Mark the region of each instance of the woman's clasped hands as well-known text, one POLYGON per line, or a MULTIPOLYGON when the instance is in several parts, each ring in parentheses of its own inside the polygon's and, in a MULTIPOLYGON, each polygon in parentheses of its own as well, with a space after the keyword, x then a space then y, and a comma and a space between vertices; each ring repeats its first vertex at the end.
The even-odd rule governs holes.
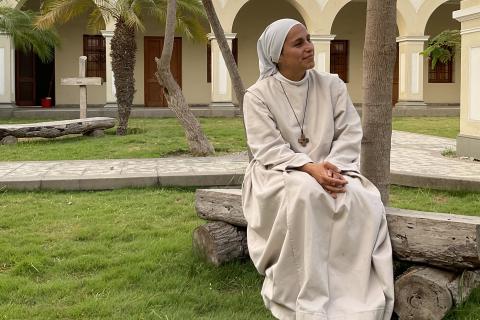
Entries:
POLYGON ((298 168, 299 170, 309 174, 334 198, 337 198, 338 193, 342 193, 346 192, 345 186, 348 182, 340 172, 340 169, 331 163, 326 161, 318 163, 308 163, 298 168))

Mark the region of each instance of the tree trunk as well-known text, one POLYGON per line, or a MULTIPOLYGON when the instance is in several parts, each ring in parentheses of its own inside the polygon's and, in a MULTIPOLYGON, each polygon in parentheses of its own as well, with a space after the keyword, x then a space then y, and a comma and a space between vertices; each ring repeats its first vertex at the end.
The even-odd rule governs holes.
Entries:
POLYGON ((115 84, 118 109, 118 125, 116 131, 117 135, 127 135, 128 122, 131 110, 135 89, 134 68, 136 59, 135 55, 136 51, 135 30, 133 26, 128 26, 122 18, 119 18, 116 23, 116 27, 111 42, 112 70, 115 76, 115 84))
POLYGON ((12 136, 18 138, 32 138, 36 137, 49 138, 53 138, 71 134, 88 134, 96 130, 102 130, 111 128, 115 126, 115 119, 106 117, 97 117, 93 118, 89 118, 66 120, 33 123, 29 124, 20 124, 0 125, 0 139, 1 139, 7 136, 12 136))
POLYGON ((441 320, 449 310, 455 305, 460 303, 465 300, 473 289, 479 285, 480 276, 478 271, 465 271, 461 274, 450 272, 428 267, 413 267, 408 270, 395 281, 395 311, 401 320, 441 320))
POLYGON ((396 56, 396 0, 367 0, 367 9, 365 43, 363 53, 363 74, 364 102, 362 108, 363 135, 361 157, 361 170, 364 175, 377 186, 381 194, 383 203, 388 205, 389 189, 390 161, 392 123, 392 90, 393 74, 396 56))
POLYGON ((179 86, 173 77, 170 68, 170 64, 173 48, 176 14, 176 0, 168 0, 164 44, 161 57, 160 59, 156 58, 157 68, 156 77, 159 83, 163 88, 166 99, 169 107, 175 114, 184 129, 191 153, 196 156, 204 156, 214 154, 214 148, 202 130, 200 124, 190 110, 183 94, 179 86))
POLYGON ((224 222, 210 222, 195 229, 193 233, 193 249, 196 254, 208 262, 218 266, 225 263, 239 259, 248 258, 248 252, 246 232, 245 228, 241 228, 233 226, 224 222))
MULTIPOLYGON (((221 25, 212 2, 212 0, 202 0, 202 2, 206 12, 208 20, 213 31, 229 73, 234 91, 239 104, 240 113, 241 113, 243 122, 243 102, 245 91, 244 85, 240 76, 239 71, 232 52, 225 37, 224 31, 221 25)), ((249 159, 250 161, 253 157, 250 150, 247 145, 249 159)), ((246 138, 246 131, 245 126, 243 123, 244 133, 246 138)))
MULTIPOLYGON (((386 207, 386 216, 393 249, 394 257, 400 260, 436 266, 446 269, 480 269, 480 235, 480 217, 413 211, 386 207)), ((203 219, 213 221, 222 221, 240 227, 247 227, 247 222, 244 218, 241 199, 241 189, 197 189, 196 194, 196 200, 195 205, 198 216, 203 219)))

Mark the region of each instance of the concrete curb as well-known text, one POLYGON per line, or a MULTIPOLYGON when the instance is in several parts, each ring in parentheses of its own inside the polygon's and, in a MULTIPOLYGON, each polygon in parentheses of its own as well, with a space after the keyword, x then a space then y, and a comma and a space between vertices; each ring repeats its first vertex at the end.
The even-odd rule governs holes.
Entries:
MULTIPOLYGON (((75 107, 56 107, 48 109, 35 107, 4 107, 0 109, 0 119, 9 119, 13 118, 20 119, 24 118, 28 119, 32 118, 39 119, 62 119, 62 120, 79 118, 79 109, 75 107)), ((437 106, 415 107, 407 107, 399 106, 392 109, 393 116, 404 117, 448 117, 459 116, 460 112, 459 106, 437 106)), ((220 107, 196 106, 189 109, 198 117, 224 117, 228 118, 238 116, 239 112, 238 108, 230 107, 220 107)), ((131 113, 131 118, 169 118, 174 117, 173 111, 168 108, 133 107, 131 113)), ((118 112, 116 108, 106 107, 97 107, 88 107, 87 113, 88 117, 116 117, 118 112)), ((357 111, 361 114, 361 106, 357 106, 357 111)))
POLYGON ((441 177, 431 175, 406 173, 398 171, 391 171, 391 184, 399 185, 403 186, 427 188, 440 190, 480 192, 480 180, 476 179, 469 180, 461 178, 441 177))
POLYGON ((117 175, 106 176, 76 177, 57 177, 22 179, 5 179, 0 182, 0 189, 33 191, 36 190, 66 190, 70 191, 91 190, 109 190, 122 188, 135 187, 189 187, 193 186, 202 187, 227 186, 240 186, 243 180, 244 174, 237 172, 227 172, 222 174, 212 173, 171 174, 158 176, 145 174, 117 175))
MULTIPOLYGON (((82 177, 84 178, 73 177, 69 178, 67 177, 20 179, 7 179, 0 181, 0 189, 17 190, 26 190, 30 191, 39 190, 63 190, 76 191, 99 190, 109 190, 132 187, 208 187, 231 186, 241 186, 244 176, 244 172, 227 172, 225 173, 180 174, 154 175, 142 174, 82 177)), ((391 171, 391 184, 404 186, 436 189, 438 190, 461 191, 480 192, 480 180, 469 180, 458 178, 451 178, 439 177, 417 174, 419 175, 395 171, 391 171)))
MULTIPOLYGON (((45 109, 33 107, 27 107, 23 108, 19 107, 19 108, 0 109, 0 119, 7 119, 11 118, 20 119, 28 119, 32 118, 39 119, 60 119, 64 120, 69 119, 74 119, 78 118, 79 114, 78 108, 57 108, 45 109)), ((237 108, 230 107, 218 107, 214 108, 206 107, 192 107, 191 110, 196 117, 235 117, 238 112, 237 108)), ((133 107, 131 113, 131 118, 171 118, 175 117, 173 111, 168 108, 151 108, 133 107)), ((116 108, 112 108, 104 107, 100 108, 96 107, 92 107, 87 109, 87 117, 111 117, 116 118, 118 113, 116 108)))

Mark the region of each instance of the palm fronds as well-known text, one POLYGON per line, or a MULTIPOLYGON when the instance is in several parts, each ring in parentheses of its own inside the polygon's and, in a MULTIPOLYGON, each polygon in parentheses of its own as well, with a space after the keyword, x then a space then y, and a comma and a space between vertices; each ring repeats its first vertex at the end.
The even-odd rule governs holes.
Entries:
POLYGON ((45 0, 41 6, 41 16, 37 19, 36 24, 40 29, 46 29, 56 25, 64 24, 78 16, 85 13, 89 13, 89 16, 87 24, 88 29, 92 31, 104 30, 107 19, 111 14, 114 3, 114 0, 45 0))
POLYGON ((438 61, 445 64, 454 58, 455 52, 460 46, 461 38, 459 30, 445 30, 433 38, 429 41, 425 50, 419 53, 431 59, 431 65, 432 69, 434 69, 438 61))
POLYGON ((34 22, 38 15, 31 11, 24 11, 8 7, 0 6, 0 30, 9 34, 13 41, 15 48, 26 52, 33 50, 43 62, 49 61, 53 58, 54 52, 54 48, 59 45, 60 42, 57 33, 52 29, 40 29, 35 26, 34 22))

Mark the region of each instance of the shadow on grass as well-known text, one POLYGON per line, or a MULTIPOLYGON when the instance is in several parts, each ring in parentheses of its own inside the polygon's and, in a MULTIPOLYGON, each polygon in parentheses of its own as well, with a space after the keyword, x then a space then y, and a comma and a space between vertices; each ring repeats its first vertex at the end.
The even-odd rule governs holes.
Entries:
MULTIPOLYGON (((130 135, 143 134, 148 132, 149 131, 144 128, 138 128, 135 127, 131 128, 127 128, 127 135, 130 135)), ((111 136, 116 136, 116 130, 115 128, 111 128, 107 130, 105 130, 105 134, 111 136)))

